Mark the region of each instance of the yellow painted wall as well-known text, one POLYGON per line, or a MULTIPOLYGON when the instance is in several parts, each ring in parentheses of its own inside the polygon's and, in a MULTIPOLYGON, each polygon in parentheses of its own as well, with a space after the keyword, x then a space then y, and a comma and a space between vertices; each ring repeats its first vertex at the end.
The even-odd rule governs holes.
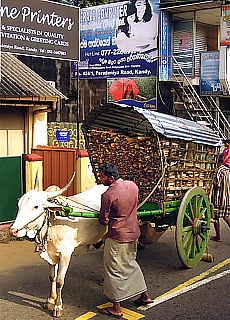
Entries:
POLYGON ((43 190, 43 162, 41 161, 26 161, 26 192, 30 190, 34 189, 35 180, 37 172, 38 172, 39 186, 39 190, 43 190))
POLYGON ((35 113, 33 116, 33 124, 34 128, 33 137, 32 147, 35 148, 36 148, 37 145, 47 145, 47 114, 46 112, 42 112, 37 114, 35 113))
POLYGON ((25 152, 24 143, 24 136, 25 132, 24 119, 25 108, 19 107, 0 107, 0 139, 1 143, 0 148, 0 156, 19 156, 25 152))
POLYGON ((85 191, 88 187, 96 185, 95 180, 94 174, 93 174, 90 162, 89 157, 81 157, 77 159, 77 193, 79 193, 85 191))

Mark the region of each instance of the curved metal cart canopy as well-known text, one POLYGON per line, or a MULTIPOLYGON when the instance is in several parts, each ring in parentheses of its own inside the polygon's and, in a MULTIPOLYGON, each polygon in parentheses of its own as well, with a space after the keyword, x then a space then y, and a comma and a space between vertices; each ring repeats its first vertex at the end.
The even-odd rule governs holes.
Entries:
POLYGON ((114 132, 132 135, 133 134, 139 134, 147 136, 150 136, 153 131, 157 132, 168 138, 185 140, 208 145, 218 146, 222 145, 221 138, 212 130, 206 126, 193 121, 150 110, 137 107, 134 107, 123 104, 113 103, 109 103, 103 106, 97 107, 90 112, 83 123, 82 128, 86 130, 96 129, 105 130, 111 130, 114 132))
POLYGON ((147 220, 156 226, 156 232, 163 231, 172 226, 176 226, 176 244, 179 257, 182 263, 187 267, 191 268, 199 263, 206 249, 209 236, 211 213, 209 198, 213 185, 213 178, 217 163, 221 141, 220 137, 207 127, 192 121, 146 109, 113 103, 109 103, 91 111, 83 124, 83 129, 90 159, 95 177, 97 182, 100 183, 100 166, 104 163, 115 163, 122 179, 134 181, 138 185, 139 195, 138 217, 144 224, 147 220))

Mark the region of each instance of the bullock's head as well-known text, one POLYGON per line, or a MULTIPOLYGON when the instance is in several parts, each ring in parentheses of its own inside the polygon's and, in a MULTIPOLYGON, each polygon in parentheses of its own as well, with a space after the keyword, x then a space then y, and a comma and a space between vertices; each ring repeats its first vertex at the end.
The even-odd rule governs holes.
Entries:
POLYGON ((68 184, 64 187, 55 191, 40 191, 36 189, 29 191, 23 195, 20 199, 18 203, 18 211, 17 216, 14 223, 10 228, 11 235, 18 237, 22 237, 26 235, 30 238, 34 238, 38 230, 42 227, 45 217, 45 213, 47 208, 54 209, 61 208, 47 200, 53 199, 58 196, 62 194, 70 185, 75 177, 75 172, 68 184))

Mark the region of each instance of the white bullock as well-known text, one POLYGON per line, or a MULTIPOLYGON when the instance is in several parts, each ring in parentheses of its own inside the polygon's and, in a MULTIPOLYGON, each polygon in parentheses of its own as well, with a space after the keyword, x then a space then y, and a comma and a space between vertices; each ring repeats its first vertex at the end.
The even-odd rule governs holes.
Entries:
POLYGON ((36 189, 29 191, 21 197, 18 203, 18 213, 15 221, 10 228, 10 232, 13 236, 22 237, 26 235, 30 238, 34 238, 36 243, 36 251, 39 252, 40 256, 48 262, 50 266, 50 273, 51 289, 44 307, 53 310, 53 317, 60 317, 63 312, 63 306, 61 294, 65 277, 73 251, 78 245, 89 245, 98 241, 107 232, 107 228, 99 224, 97 218, 73 217, 62 217, 57 214, 57 210, 61 211, 64 206, 70 206, 76 212, 99 212, 100 209, 101 195, 108 187, 101 185, 97 185, 83 192, 71 197, 60 196, 69 186, 75 177, 73 176, 69 183, 62 189, 55 187, 50 187, 44 191, 39 191, 36 189), (50 202, 52 198, 54 203, 50 202))

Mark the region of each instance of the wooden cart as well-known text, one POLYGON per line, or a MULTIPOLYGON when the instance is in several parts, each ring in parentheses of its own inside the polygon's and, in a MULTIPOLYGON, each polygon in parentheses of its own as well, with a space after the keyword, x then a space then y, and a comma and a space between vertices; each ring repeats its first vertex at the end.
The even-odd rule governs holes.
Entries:
POLYGON ((89 155, 97 183, 99 183, 99 166, 105 163, 115 163, 122 178, 134 181, 139 186, 140 194, 140 202, 138 210, 138 216, 141 221, 150 221, 161 235, 165 229, 176 225, 176 247, 180 260, 185 266, 190 268, 196 266, 203 256, 209 236, 211 213, 210 195, 212 188, 212 182, 217 163, 221 141, 219 136, 205 126, 185 119, 179 118, 149 110, 113 103, 109 103, 104 106, 95 108, 88 116, 82 126, 89 155))

